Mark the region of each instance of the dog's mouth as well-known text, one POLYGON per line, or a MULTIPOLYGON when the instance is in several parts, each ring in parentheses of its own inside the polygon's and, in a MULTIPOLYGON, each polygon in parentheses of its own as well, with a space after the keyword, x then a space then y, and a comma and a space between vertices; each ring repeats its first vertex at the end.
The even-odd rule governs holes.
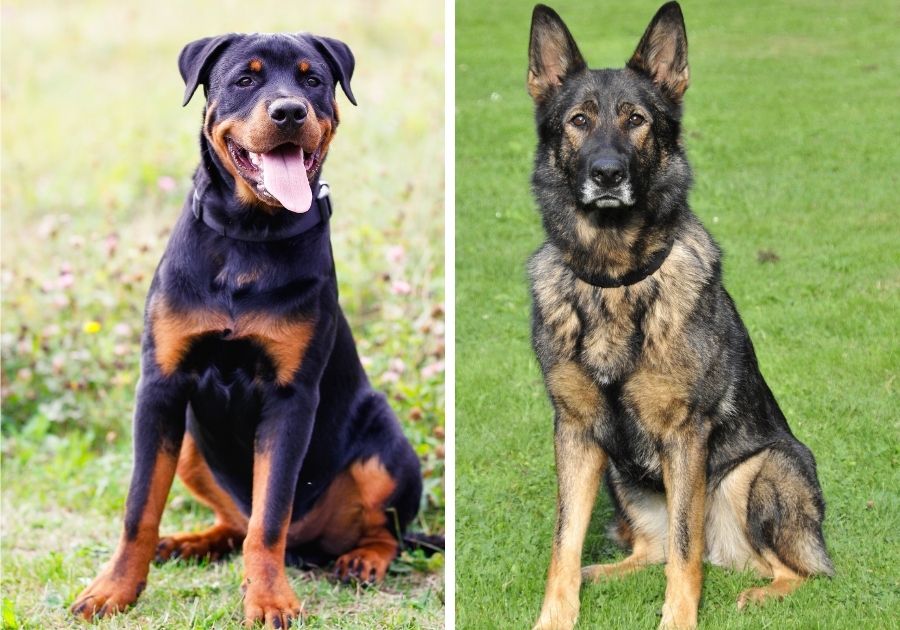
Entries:
POLYGON ((281 205, 292 212, 301 213, 308 211, 312 202, 312 194, 310 182, 315 176, 321 164, 321 144, 310 154, 306 154, 301 146, 291 143, 285 143, 265 152, 256 153, 245 148, 230 137, 226 137, 226 144, 232 161, 239 174, 261 199, 269 203, 281 205))
POLYGON ((610 194, 603 194, 593 200, 592 205, 599 208, 616 208, 632 204, 626 203, 626 201, 620 197, 610 194))

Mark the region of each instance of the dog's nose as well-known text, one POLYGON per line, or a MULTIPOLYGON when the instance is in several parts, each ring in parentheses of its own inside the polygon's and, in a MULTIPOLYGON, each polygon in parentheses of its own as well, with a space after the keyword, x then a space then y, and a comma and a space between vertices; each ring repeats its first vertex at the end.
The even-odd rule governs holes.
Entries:
POLYGON ((593 179, 602 185, 607 186, 615 186, 622 182, 625 178, 626 173, 624 165, 620 160, 611 158, 599 158, 592 163, 590 167, 590 174, 593 179))
POLYGON ((295 99, 285 98, 280 98, 272 102, 269 106, 267 111, 271 119, 278 127, 285 128, 301 125, 306 118, 308 112, 307 107, 304 103, 295 99))

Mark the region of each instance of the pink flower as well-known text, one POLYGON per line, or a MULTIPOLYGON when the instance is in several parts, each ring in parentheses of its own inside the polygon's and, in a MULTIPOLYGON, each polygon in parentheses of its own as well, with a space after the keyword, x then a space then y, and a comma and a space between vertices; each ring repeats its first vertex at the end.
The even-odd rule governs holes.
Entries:
POLYGON ((405 365, 403 361, 399 358, 395 358, 390 360, 389 365, 389 370, 396 373, 401 374, 405 371, 405 365))
POLYGON ((75 281, 74 275, 70 273, 63 273, 57 280, 57 288, 61 289, 65 289, 69 288, 74 285, 75 281))
POLYGON ((170 192, 174 191, 177 185, 175 179, 170 176, 160 176, 157 181, 158 188, 164 192, 170 192))
POLYGON ((388 248, 386 255, 389 262, 394 263, 399 263, 403 261, 405 257, 405 251, 404 247, 400 245, 396 245, 388 248))
POLYGON ((128 324, 124 323, 119 323, 113 328, 113 332, 115 336, 120 337, 129 337, 132 333, 132 328, 128 324))
POLYGON ((412 289, 411 285, 407 282, 403 280, 395 280, 392 284, 390 291, 396 295, 407 295, 411 293, 412 289))
POLYGON ((421 370, 421 374, 423 378, 428 379, 433 377, 443 372, 445 367, 443 361, 438 361, 428 365, 421 370))
POLYGON ((400 375, 396 372, 392 371, 388 371, 383 373, 380 380, 384 383, 395 383, 399 381, 400 375))

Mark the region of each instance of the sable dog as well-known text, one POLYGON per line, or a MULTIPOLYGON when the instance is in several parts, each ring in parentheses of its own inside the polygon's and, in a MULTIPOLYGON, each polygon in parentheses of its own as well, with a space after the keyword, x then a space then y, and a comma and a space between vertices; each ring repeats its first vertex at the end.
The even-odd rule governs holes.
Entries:
POLYGON ((822 536, 824 505, 812 453, 795 438, 759 370, 749 336, 721 279, 720 250, 686 204, 691 174, 680 139, 681 102, 689 80, 685 27, 679 4, 670 1, 657 12, 624 70, 589 70, 566 26, 553 10, 537 5, 531 27, 528 89, 535 102, 538 139, 533 185, 548 239, 528 262, 533 296, 533 344, 555 412, 555 445, 558 485, 557 521, 545 597, 536 628, 571 628, 578 617, 580 581, 625 574, 652 563, 666 563, 667 584, 661 627, 692 628, 696 626, 704 557, 718 566, 753 569, 774 580, 767 586, 742 592, 737 606, 789 594, 810 575, 834 573, 822 536), (603 471, 617 512, 613 530, 633 551, 626 560, 608 565, 580 566, 583 541, 603 471))
POLYGON ((330 200, 318 177, 338 123, 337 84, 355 105, 350 83, 355 59, 344 42, 312 35, 228 35, 190 42, 180 54, 179 67, 186 84, 185 105, 201 84, 207 97, 200 137, 201 159, 192 190, 152 282, 146 305, 141 374, 134 417, 134 470, 127 501, 124 530, 113 559, 71 607, 74 613, 89 619, 118 611, 134 602, 143 588, 152 558, 220 557, 243 543, 245 620, 282 628, 298 618, 302 606, 289 585, 284 569, 286 552, 319 560, 337 557, 336 572, 341 579, 381 580, 397 551, 399 534, 417 512, 422 486, 418 460, 384 397, 371 390, 339 303, 329 234, 330 200), (193 494, 215 512, 215 524, 200 532, 158 538, 160 519, 175 471, 193 494))

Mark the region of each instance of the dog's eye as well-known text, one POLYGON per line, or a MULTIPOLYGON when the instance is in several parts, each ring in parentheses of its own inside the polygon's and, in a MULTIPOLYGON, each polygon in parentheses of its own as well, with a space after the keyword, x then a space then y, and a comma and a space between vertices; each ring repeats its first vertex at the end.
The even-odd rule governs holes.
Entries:
POLYGON ((308 77, 305 81, 306 85, 310 87, 315 87, 320 86, 321 82, 318 78, 314 77, 310 76, 312 77, 308 77))
POLYGON ((586 117, 582 114, 575 114, 570 121, 572 125, 577 127, 581 127, 585 125, 587 121, 586 117))
POLYGON ((631 125, 635 127, 642 125, 645 121, 645 118, 641 115, 637 113, 632 113, 628 120, 631 125))
POLYGON ((235 84, 241 87, 247 87, 253 84, 253 79, 250 77, 245 77, 247 76, 240 78, 235 84))

